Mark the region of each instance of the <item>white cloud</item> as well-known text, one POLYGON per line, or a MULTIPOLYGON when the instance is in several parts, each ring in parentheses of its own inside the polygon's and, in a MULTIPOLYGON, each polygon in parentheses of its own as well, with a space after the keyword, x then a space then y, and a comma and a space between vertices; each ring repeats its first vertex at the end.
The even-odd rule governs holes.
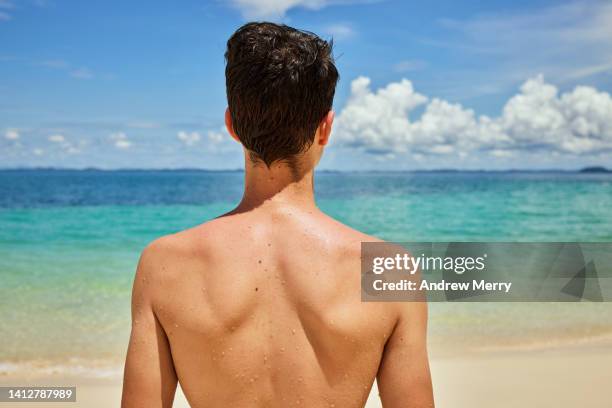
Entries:
POLYGON ((216 130, 209 130, 206 135, 207 137, 207 150, 212 153, 240 152, 240 145, 234 141, 228 132, 225 126, 221 126, 216 130))
POLYGON ((19 139, 20 137, 20 135, 17 129, 7 129, 4 135, 5 139, 14 141, 19 139))
POLYGON ((37 156, 42 156, 44 154, 44 150, 40 148, 36 148, 32 150, 32 153, 37 156))
POLYGON ((80 149, 72 144, 64 135, 58 134, 53 134, 48 137, 48 140, 53 143, 58 144, 66 153, 71 154, 75 154, 80 153, 80 149))
POLYGON ((498 68, 490 70, 498 77, 506 77, 511 81, 528 77, 540 72, 556 81, 574 80, 594 75, 612 72, 612 1, 569 1, 540 8, 531 8, 525 11, 481 14, 464 20, 450 19, 443 19, 439 21, 442 27, 451 31, 452 41, 447 42, 436 40, 426 41, 431 45, 459 49, 463 55, 471 54, 489 58, 498 68))
POLYGON ((63 135, 59 134, 55 134, 48 137, 48 140, 55 143, 62 143, 66 141, 65 137, 63 135))
POLYGON ((282 18, 289 9, 297 7, 301 7, 315 10, 324 7, 331 2, 328 0, 231 0, 232 5, 240 11, 245 19, 275 19, 282 18))
POLYGON ((295 8, 302 8, 310 10, 318 10, 331 5, 339 5, 357 3, 369 3, 376 0, 230 0, 230 4, 235 8, 240 11, 243 17, 248 20, 274 20, 283 18, 288 10, 295 8))
POLYGON ((194 131, 194 132, 179 131, 177 135, 177 138, 183 143, 187 146, 192 146, 196 144, 200 141, 201 137, 199 133, 194 131))
POLYGON ((113 144, 117 149, 126 150, 124 149, 129 149, 131 147, 132 143, 124 132, 117 132, 110 134, 109 137, 113 143, 113 144))
POLYGON ((209 141, 215 144, 223 143, 225 141, 229 140, 230 135, 228 134, 226 129, 224 125, 217 130, 209 130, 207 133, 207 137, 209 141))
POLYGON ((347 39, 353 37, 356 33, 354 29, 350 25, 343 23, 338 23, 327 26, 324 30, 327 34, 331 35, 335 39, 347 39))
POLYGON ((612 151, 612 99, 609 93, 599 91, 591 87, 579 86, 569 92, 561 94, 540 75, 525 82, 518 93, 507 101, 500 116, 495 118, 484 116, 476 117, 474 111, 438 98, 430 99, 414 91, 412 83, 405 79, 374 91, 370 89, 370 79, 363 77, 356 78, 351 85, 351 94, 346 105, 338 115, 333 140, 343 146, 359 148, 372 154, 409 153, 421 155, 457 155, 464 158, 468 153, 487 151, 495 157, 510 157, 515 151, 544 149, 572 155, 593 154, 603 151, 612 151), (423 107, 423 113, 417 118, 412 117, 417 107, 423 107))

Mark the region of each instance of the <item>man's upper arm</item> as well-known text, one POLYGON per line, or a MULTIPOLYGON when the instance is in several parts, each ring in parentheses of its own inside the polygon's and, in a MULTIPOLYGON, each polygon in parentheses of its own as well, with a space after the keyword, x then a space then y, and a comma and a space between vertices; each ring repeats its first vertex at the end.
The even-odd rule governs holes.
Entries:
POLYGON ((386 345, 377 377, 380 395, 384 408, 391 408, 400 407, 405 408, 422 408, 434 406, 431 379, 428 360, 426 339, 427 325, 427 302, 405 302, 400 305, 400 316, 393 332, 386 345))
POLYGON ((125 367, 124 376, 122 402, 122 408, 141 407, 172 407, 177 381, 168 340, 164 331, 153 310, 152 297, 157 283, 155 277, 155 268, 158 267, 156 260, 156 250, 154 246, 149 246, 143 253, 140 259, 134 283, 132 297, 132 327, 125 367))

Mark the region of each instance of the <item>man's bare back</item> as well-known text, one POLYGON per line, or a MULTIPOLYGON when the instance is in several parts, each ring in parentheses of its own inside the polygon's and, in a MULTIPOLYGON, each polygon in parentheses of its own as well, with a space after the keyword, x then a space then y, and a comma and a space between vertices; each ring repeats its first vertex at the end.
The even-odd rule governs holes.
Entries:
MULTIPOLYGON (((134 327, 159 324, 160 338, 152 339, 137 347, 158 349, 165 332, 171 355, 161 356, 175 371, 191 407, 280 407, 295 406, 318 407, 363 407, 377 373, 384 376, 386 367, 391 371, 397 365, 407 368, 412 364, 421 364, 426 356, 423 343, 410 343, 411 337, 423 339, 424 309, 422 304, 366 303, 360 302, 360 242, 374 239, 342 225, 318 211, 269 204, 246 213, 230 214, 189 230, 157 240, 144 251, 135 284, 134 327), (402 325, 409 325, 416 334, 402 331, 402 325), (413 322, 401 321, 411 315, 420 320, 413 322), (385 364, 378 370, 384 356, 385 364), (396 357, 407 361, 392 361, 396 357)), ((158 370, 159 361, 143 360, 132 361, 144 370, 158 370)), ((406 390, 394 390, 395 384, 389 384, 389 406, 426 406, 394 403, 391 395, 406 390)), ((407 371, 389 374, 418 380, 418 373, 407 371)), ((408 387, 417 390, 420 384, 412 382, 408 387)), ((405 379, 393 379, 402 388, 405 379)), ((386 391, 383 376, 380 387, 382 392, 386 391)), ((422 371, 423 380, 428 382, 428 373, 422 371)))
POLYGON ((235 211, 191 229, 156 240, 143 251, 135 278, 132 299, 132 330, 126 360, 122 407, 171 407, 178 380, 192 407, 363 407, 376 377, 384 407, 432 407, 433 402, 426 347, 427 306, 423 303, 361 303, 360 242, 377 240, 330 219, 317 208, 314 198, 314 170, 330 137, 334 114, 330 107, 337 76, 330 53, 330 45, 313 34, 270 23, 249 23, 237 30, 228 42, 226 74, 229 106, 224 117, 228 133, 243 146, 245 161, 245 191, 235 211), (240 136, 234 129, 237 120, 240 136))

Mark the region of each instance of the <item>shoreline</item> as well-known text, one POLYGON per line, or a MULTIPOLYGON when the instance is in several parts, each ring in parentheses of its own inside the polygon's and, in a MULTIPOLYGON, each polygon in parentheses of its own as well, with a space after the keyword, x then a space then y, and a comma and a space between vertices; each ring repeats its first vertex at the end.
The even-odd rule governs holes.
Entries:
MULTIPOLYGON (((432 341, 428 346, 430 359, 440 361, 467 358, 485 359, 502 355, 528 355, 533 353, 558 354, 578 352, 583 353, 612 352, 612 331, 605 331, 588 337, 583 336, 562 338, 556 337, 544 339, 536 339, 527 342, 500 344, 498 340, 486 345, 481 337, 476 341, 477 346, 469 346, 470 342, 450 345, 451 344, 432 341)), ((59 378, 77 378, 82 380, 101 381, 114 381, 122 377, 124 359, 123 355, 110 358, 71 358, 61 362, 49 359, 30 359, 26 360, 10 359, 0 360, 0 385, 7 379, 16 378, 20 379, 59 378)))

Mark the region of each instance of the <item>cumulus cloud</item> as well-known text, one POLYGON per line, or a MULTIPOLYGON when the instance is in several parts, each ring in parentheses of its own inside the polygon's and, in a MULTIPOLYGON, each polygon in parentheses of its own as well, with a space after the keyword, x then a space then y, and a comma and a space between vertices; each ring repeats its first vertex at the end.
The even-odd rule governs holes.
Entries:
POLYGON ((111 134, 110 133, 109 137, 113 143, 114 147, 118 149, 125 150, 130 148, 132 144, 132 143, 124 132, 116 132, 111 134))
POLYGON ((234 141, 228 132, 225 126, 221 126, 215 130, 208 130, 206 134, 206 140, 207 150, 212 153, 216 153, 239 152, 240 148, 240 145, 234 141))
POLYGON ((66 153, 71 154, 75 154, 80 153, 81 150, 70 142, 64 135, 60 134, 53 134, 48 137, 49 141, 60 146, 66 153))
POLYGON ((197 132, 193 132, 179 131, 177 135, 177 137, 184 145, 188 146, 192 146, 198 143, 201 139, 201 135, 197 132))
POLYGON ((13 141, 19 140, 20 136, 20 135, 17 129, 7 129, 4 135, 5 139, 13 141))
POLYGON ((500 116, 496 117, 482 116, 477 117, 474 111, 438 98, 429 98, 415 91, 411 82, 405 79, 385 86, 375 91, 370 88, 370 80, 365 77, 356 78, 351 85, 351 93, 346 105, 337 117, 334 138, 342 146, 358 148, 370 153, 381 155, 408 153, 419 155, 457 155, 463 157, 473 152, 486 152, 496 157, 510 157, 515 151, 540 149, 574 155, 595 153, 612 149, 612 99, 610 94, 585 86, 579 86, 569 92, 561 94, 555 86, 545 82, 542 75, 526 80, 519 92, 507 101, 500 116), (422 114, 416 118, 414 110, 419 107, 423 109, 422 114))
POLYGON ((207 136, 208 140, 214 144, 224 143, 222 142, 229 140, 230 135, 228 134, 226 129, 224 125, 217 130, 210 130, 207 132, 207 136))

